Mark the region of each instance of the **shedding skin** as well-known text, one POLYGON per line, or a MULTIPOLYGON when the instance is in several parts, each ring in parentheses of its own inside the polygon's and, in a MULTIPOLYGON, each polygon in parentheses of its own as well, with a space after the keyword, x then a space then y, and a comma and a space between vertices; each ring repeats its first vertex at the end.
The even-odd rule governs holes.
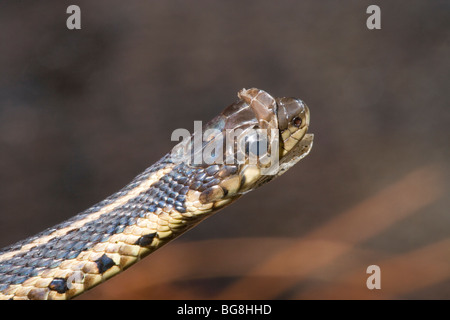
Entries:
POLYGON ((238 92, 238 97, 247 103, 252 109, 258 120, 261 129, 277 128, 278 126, 276 114, 276 102, 274 98, 266 92, 259 89, 254 88, 250 89, 243 89, 238 92))

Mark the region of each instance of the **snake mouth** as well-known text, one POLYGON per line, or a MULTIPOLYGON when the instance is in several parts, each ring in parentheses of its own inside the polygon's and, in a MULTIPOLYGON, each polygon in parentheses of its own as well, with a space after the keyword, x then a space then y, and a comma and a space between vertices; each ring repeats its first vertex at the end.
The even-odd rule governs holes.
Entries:
POLYGON ((300 141, 294 145, 290 151, 282 158, 281 158, 278 170, 275 175, 276 177, 280 176, 302 159, 306 157, 310 152, 313 146, 314 134, 306 133, 300 141))

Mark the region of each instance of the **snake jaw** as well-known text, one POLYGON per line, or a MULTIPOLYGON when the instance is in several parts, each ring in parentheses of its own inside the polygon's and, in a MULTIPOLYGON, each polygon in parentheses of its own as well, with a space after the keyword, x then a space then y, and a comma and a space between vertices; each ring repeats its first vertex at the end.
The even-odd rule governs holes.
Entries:
POLYGON ((314 134, 309 133, 303 136, 302 140, 297 143, 287 154, 286 156, 281 159, 278 172, 274 175, 277 177, 280 176, 293 166, 302 159, 306 157, 310 152, 313 146, 314 134))

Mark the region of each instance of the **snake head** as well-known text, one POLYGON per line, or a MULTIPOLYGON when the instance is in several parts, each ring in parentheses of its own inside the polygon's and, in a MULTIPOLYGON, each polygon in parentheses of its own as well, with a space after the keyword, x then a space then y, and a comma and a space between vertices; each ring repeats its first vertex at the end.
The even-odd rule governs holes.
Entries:
POLYGON ((274 98, 265 91, 254 88, 249 89, 243 89, 238 92, 238 97, 250 106, 257 120, 259 128, 268 130, 270 129, 279 130, 279 134, 281 138, 279 143, 280 151, 280 157, 285 156, 304 136, 308 130, 310 119, 310 113, 308 108, 304 102, 297 98, 286 97, 280 98, 274 98))
POLYGON ((267 144, 266 154, 262 154, 258 153, 258 165, 246 165, 242 167, 242 175, 246 177, 247 184, 240 190, 246 193, 246 191, 261 185, 281 175, 301 159, 308 155, 312 147, 313 138, 312 134, 307 135, 310 119, 310 113, 308 108, 304 102, 297 98, 284 97, 282 98, 274 98, 266 92, 255 88, 243 89, 239 91, 238 96, 245 104, 249 106, 257 123, 253 128, 257 127, 266 131, 268 139, 262 141, 258 140, 258 136, 254 133, 245 138, 254 145, 267 144))
POLYGON ((312 136, 303 142, 305 136, 309 126, 310 116, 309 110, 304 102, 296 98, 275 98, 263 90, 252 88, 238 91, 239 100, 229 106, 219 115, 206 124, 201 133, 197 135, 200 141, 196 146, 196 134, 182 146, 179 159, 194 166, 206 168, 212 164, 234 166, 242 177, 240 191, 247 191, 259 185, 259 180, 268 181, 281 174, 280 163, 286 168, 288 163, 296 163, 302 154, 306 155, 312 147, 312 136), (196 155, 200 161, 196 162, 196 155), (261 176, 271 176, 270 178, 261 176))
POLYGON ((298 142, 302 140, 308 130, 310 119, 310 113, 308 108, 302 100, 295 98, 276 98, 277 110, 278 125, 281 137, 280 146, 280 156, 285 156, 298 142))

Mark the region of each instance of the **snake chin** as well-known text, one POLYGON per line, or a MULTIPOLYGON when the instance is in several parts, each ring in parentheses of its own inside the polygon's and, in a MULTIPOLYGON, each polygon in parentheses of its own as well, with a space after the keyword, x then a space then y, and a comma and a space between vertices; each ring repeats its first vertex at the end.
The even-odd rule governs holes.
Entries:
POLYGON ((296 144, 281 160, 279 166, 278 171, 274 176, 280 176, 293 166, 302 159, 306 157, 310 152, 313 146, 314 134, 310 133, 304 135, 303 139, 296 144))

